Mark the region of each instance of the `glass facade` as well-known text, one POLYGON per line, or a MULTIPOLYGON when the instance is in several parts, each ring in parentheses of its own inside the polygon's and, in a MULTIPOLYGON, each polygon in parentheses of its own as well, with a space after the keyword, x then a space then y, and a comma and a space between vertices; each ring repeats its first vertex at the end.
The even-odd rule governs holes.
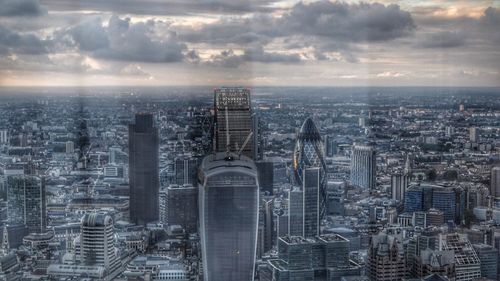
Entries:
POLYGON ((296 184, 302 187, 303 183, 303 170, 307 167, 320 167, 320 204, 319 208, 320 212, 320 218, 323 218, 326 212, 326 199, 327 169, 324 157, 324 149, 320 134, 316 126, 311 118, 307 118, 303 124, 298 135, 293 156, 293 166, 296 184))
POLYGON ((135 124, 129 125, 129 165, 130 203, 130 218, 132 222, 142 225, 159 220, 159 155, 159 144, 158 131, 154 124, 152 114, 137 114, 135 117, 135 124))
MULTIPOLYGON (((214 90, 215 120, 215 134, 214 138, 217 152, 225 152, 228 146, 227 141, 227 134, 229 134, 229 151, 236 152, 242 147, 252 131, 252 118, 250 94, 250 90, 245 88, 219 88, 214 90)), ((243 155, 253 158, 253 138, 250 137, 242 151, 243 155)))
POLYGON ((22 223, 26 225, 30 232, 44 232, 46 225, 46 202, 45 185, 43 179, 35 176, 23 175, 17 176, 9 176, 7 180, 7 203, 7 213, 9 221, 15 223, 22 223))
POLYGON ((204 271, 204 280, 213 281, 254 280, 254 266, 257 243, 258 209, 259 191, 257 174, 255 166, 249 158, 243 156, 239 159, 225 157, 225 152, 208 156, 203 160, 200 182, 202 186, 199 197, 200 207, 200 221, 203 263, 204 271))

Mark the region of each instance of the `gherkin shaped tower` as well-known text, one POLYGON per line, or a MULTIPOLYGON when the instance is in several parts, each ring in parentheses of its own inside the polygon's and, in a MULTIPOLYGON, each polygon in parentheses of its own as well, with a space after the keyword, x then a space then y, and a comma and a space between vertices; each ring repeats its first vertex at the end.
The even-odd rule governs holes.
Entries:
POLYGON ((318 130, 312 119, 309 117, 304 122, 298 135, 294 151, 293 160, 293 165, 296 184, 303 187, 303 172, 306 167, 320 167, 320 195, 319 202, 320 218, 323 218, 326 212, 326 188, 327 184, 326 165, 324 155, 323 143, 318 130))

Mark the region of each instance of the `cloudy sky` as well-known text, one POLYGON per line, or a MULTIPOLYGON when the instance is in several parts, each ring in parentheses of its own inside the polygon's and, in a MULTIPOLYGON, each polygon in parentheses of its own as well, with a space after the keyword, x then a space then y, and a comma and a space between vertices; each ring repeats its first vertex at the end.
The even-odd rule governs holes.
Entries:
POLYGON ((191 85, 207 85, 376 86, 500 86, 500 0, 416 0, 334 1, 244 0, 0 0, 0 86, 7 86, 191 85))

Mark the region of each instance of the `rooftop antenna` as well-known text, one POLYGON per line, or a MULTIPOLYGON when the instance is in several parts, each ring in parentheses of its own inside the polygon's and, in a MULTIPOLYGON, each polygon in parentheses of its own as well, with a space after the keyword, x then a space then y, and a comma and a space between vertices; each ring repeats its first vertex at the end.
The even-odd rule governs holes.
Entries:
POLYGON ((240 157, 241 155, 241 154, 244 148, 245 148, 253 134, 252 130, 246 138, 241 148, 239 149, 238 154, 240 157))

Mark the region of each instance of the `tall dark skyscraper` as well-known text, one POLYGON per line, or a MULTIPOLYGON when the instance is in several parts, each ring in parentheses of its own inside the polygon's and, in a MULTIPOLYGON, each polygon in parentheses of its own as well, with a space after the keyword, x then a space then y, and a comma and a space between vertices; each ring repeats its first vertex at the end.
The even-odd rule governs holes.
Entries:
POLYGON ((249 281, 254 280, 254 271, 257 243, 259 200, 259 190, 257 170, 253 161, 248 157, 225 153, 217 153, 205 157, 200 168, 199 182, 200 188, 199 194, 200 226, 200 233, 202 249, 202 255, 205 281, 249 281))
POLYGON ((225 152, 227 149, 227 130, 229 133, 229 147, 230 151, 235 152, 239 150, 246 142, 246 144, 242 151, 242 154, 253 159, 254 139, 250 134, 253 126, 252 121, 252 115, 250 94, 250 90, 245 88, 225 88, 219 88, 214 90, 214 99, 215 125, 214 134, 215 148, 216 152, 225 152))
POLYGON ((326 214, 326 201, 327 169, 324 157, 324 151, 322 139, 316 126, 311 118, 307 118, 303 124, 298 135, 293 157, 293 165, 296 184, 299 186, 303 186, 303 171, 309 167, 316 167, 320 168, 320 197, 319 201, 320 219, 326 214))
POLYGON ((129 173, 130 195, 130 220, 139 225, 144 225, 150 222, 157 221, 159 214, 158 198, 159 194, 159 145, 158 130, 154 125, 153 114, 137 114, 135 117, 135 124, 129 124, 129 173))
POLYGON ((46 223, 46 200, 44 179, 35 176, 27 175, 20 175, 16 176, 9 176, 7 180, 7 196, 8 208, 7 212, 9 221, 15 223, 21 223, 25 224, 30 232, 41 232, 45 231, 46 223))

